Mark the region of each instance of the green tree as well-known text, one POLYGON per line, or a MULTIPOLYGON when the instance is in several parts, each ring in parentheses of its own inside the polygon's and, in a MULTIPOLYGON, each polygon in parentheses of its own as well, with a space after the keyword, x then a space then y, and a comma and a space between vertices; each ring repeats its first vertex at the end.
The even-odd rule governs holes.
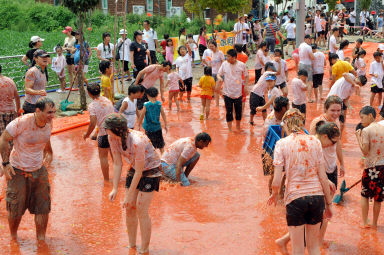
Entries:
POLYGON ((235 13, 239 12, 243 10, 243 8, 248 8, 249 6, 249 0, 187 0, 184 5, 187 10, 192 13, 199 14, 201 14, 202 10, 206 9, 207 8, 214 9, 218 12, 220 13, 224 13, 228 12, 235 13))
POLYGON ((364 10, 369 10, 372 2, 372 0, 361 0, 359 1, 361 9, 364 10))
POLYGON ((84 25, 85 21, 90 15, 90 11, 94 9, 98 5, 99 0, 62 0, 62 4, 73 12, 78 18, 78 29, 80 37, 79 43, 80 45, 80 60, 77 72, 77 79, 79 87, 80 95, 80 103, 81 109, 86 110, 87 106, 85 90, 84 90, 83 72, 83 68, 84 64, 83 62, 85 50, 84 45, 84 25))

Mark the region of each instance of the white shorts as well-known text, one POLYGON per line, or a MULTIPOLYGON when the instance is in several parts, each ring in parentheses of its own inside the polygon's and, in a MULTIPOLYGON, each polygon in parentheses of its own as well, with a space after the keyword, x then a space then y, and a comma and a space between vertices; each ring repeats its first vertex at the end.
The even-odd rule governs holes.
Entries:
POLYGON ((378 30, 378 32, 382 33, 383 31, 383 27, 379 27, 378 30))
POLYGON ((89 65, 84 65, 83 70, 84 73, 88 73, 88 69, 89 65))

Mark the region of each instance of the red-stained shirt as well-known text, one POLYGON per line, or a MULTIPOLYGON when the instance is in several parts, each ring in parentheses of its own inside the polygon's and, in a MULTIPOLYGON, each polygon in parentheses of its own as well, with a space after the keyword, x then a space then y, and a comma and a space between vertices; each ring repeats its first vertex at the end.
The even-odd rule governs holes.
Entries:
POLYGON ((17 89, 15 84, 13 80, 10 78, 4 76, 0 76, 0 113, 4 113, 13 112, 15 111, 14 98, 15 93, 17 93, 17 89))

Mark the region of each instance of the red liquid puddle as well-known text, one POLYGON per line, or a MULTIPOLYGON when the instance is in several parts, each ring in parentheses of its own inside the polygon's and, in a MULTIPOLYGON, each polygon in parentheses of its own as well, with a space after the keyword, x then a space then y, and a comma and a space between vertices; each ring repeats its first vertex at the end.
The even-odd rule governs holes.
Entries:
MULTIPOLYGON (((220 109, 212 104, 210 121, 200 121, 200 98, 193 98, 190 104, 183 102, 181 113, 166 110, 170 132, 164 135, 167 145, 181 137, 192 136, 201 131, 206 131, 212 136, 213 142, 208 148, 202 151, 200 161, 191 174, 192 186, 182 187, 164 182, 155 196, 150 209, 153 224, 150 254, 166 255, 253 254, 279 254, 274 241, 287 232, 284 207, 280 204, 276 208, 265 205, 268 198, 268 178, 263 175, 261 163, 262 119, 259 115, 255 118, 255 127, 248 126, 249 110, 247 101, 241 132, 228 133, 225 121, 225 113, 222 100, 220 109)), ((128 238, 125 225, 125 213, 122 208, 124 177, 127 167, 125 166, 119 186, 119 192, 115 202, 110 202, 107 197, 112 188, 111 183, 103 183, 95 141, 82 142, 81 136, 87 127, 83 127, 53 136, 54 160, 49 170, 52 194, 52 211, 50 215, 46 244, 36 244, 33 218, 27 211, 19 227, 19 243, 11 242, 8 232, 7 214, 4 199, 0 204, 0 254, 128 254, 128 238)), ((359 202, 361 189, 360 184, 345 194, 345 202, 335 208, 335 213, 328 227, 326 239, 330 241, 329 248, 321 250, 323 254, 384 254, 384 218, 382 213, 377 230, 360 229, 361 215, 359 202)), ((358 111, 364 105, 368 104, 369 96, 369 85, 361 89, 361 98, 353 95, 351 102, 355 110, 348 112, 346 128, 342 138, 346 173, 345 178, 348 186, 360 178, 362 173, 361 156, 354 134, 354 129, 359 120, 358 111)), ((307 130, 311 120, 323 112, 323 104, 307 104, 307 130)), ((328 91, 328 70, 324 79, 324 97, 328 91)), ((294 72, 290 72, 290 80, 295 76, 294 72)), ((113 175, 111 163, 109 176, 113 175)), ((370 219, 372 214, 372 205, 370 205, 370 219)), ((141 237, 138 233, 138 246, 141 237)))

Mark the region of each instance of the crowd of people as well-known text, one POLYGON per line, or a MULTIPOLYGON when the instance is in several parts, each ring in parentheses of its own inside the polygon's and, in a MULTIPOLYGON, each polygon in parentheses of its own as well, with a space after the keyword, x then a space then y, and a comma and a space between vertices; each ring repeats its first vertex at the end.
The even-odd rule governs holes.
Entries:
MULTIPOLYGON (((271 125, 281 126, 285 136, 277 142, 273 155, 273 165, 263 160, 266 175, 270 175, 269 187, 270 193, 269 204, 276 204, 279 197, 284 196, 289 234, 277 239, 276 243, 283 254, 288 254, 287 243, 291 241, 293 254, 303 254, 307 247, 309 254, 319 254, 329 219, 333 215, 332 200, 338 184, 338 178, 345 175, 341 138, 346 121, 347 109, 351 109, 350 97, 369 81, 371 94, 370 106, 364 106, 360 111, 361 124, 356 128, 356 137, 365 160, 365 168, 362 178, 361 204, 362 208, 362 226, 376 228, 384 193, 384 150, 381 146, 384 134, 384 108, 380 109, 381 122, 376 122, 377 107, 382 105, 384 66, 383 57, 384 45, 379 45, 373 56, 367 56, 362 39, 357 39, 351 57, 345 57, 343 51, 350 43, 343 39, 347 15, 343 9, 335 15, 328 33, 327 16, 323 10, 308 10, 307 23, 300 25, 305 31, 304 41, 296 49, 295 40, 296 28, 294 13, 289 9, 281 19, 272 11, 265 25, 250 15, 240 16, 233 30, 235 41, 234 48, 222 53, 215 39, 208 38, 206 28, 202 27, 197 41, 182 27, 177 46, 166 34, 161 44, 149 21, 144 21, 144 31, 134 31, 133 40, 128 39, 126 30, 120 29, 121 37, 115 46, 111 41, 109 32, 102 35, 103 42, 96 47, 101 76, 100 83, 87 83, 87 92, 92 101, 88 107, 90 123, 83 137, 97 140, 100 164, 104 180, 109 180, 108 153, 113 157, 113 189, 109 195, 110 200, 115 200, 122 169, 123 158, 131 165, 126 178, 124 204, 126 209, 129 246, 136 250, 136 235, 139 222, 142 236, 141 252, 148 252, 151 233, 151 223, 148 211, 154 191, 159 191, 161 177, 185 186, 191 185, 189 176, 201 156, 196 149, 205 149, 211 142, 211 136, 203 131, 194 137, 181 138, 166 147, 163 131, 170 132, 163 103, 168 89, 168 112, 172 110, 173 100, 179 112, 182 104, 190 102, 193 85, 194 48, 198 50, 204 70, 197 84, 200 89, 201 107, 200 121, 210 121, 211 100, 215 100, 215 107, 220 107, 220 100, 224 102, 228 132, 233 132, 232 124, 235 119, 236 130, 240 132, 247 95, 250 111, 249 125, 255 127, 255 118, 260 111, 264 122, 262 129, 265 138, 271 125), (131 80, 129 63, 135 80, 129 87, 126 97, 114 102, 113 81, 115 61, 121 61, 127 80, 131 80), (296 76, 289 81, 287 62, 278 42, 279 37, 293 46, 291 54, 296 64, 296 76), (324 105, 324 113, 312 120, 308 134, 305 129, 307 105, 314 103, 324 105), (323 89, 324 70, 329 66, 330 72, 329 92, 326 96, 323 89), (251 84, 247 62, 254 54, 255 81, 251 84), (374 199, 373 220, 369 226, 368 219, 369 199, 374 199), (364 57, 372 59, 367 73, 364 57), (161 53, 165 59, 160 65, 156 53, 161 53), (287 37, 280 31, 284 25, 287 32, 287 37), (320 51, 327 46, 330 52, 320 51), (179 56, 174 57, 175 47, 179 56), (158 80, 160 84, 159 89, 155 86, 158 80), (329 35, 329 46, 325 43, 329 35)), ((52 63, 62 82, 61 91, 65 89, 65 65, 71 82, 76 78, 76 53, 80 47, 78 33, 67 26, 63 32, 66 36, 63 46, 56 46, 57 57, 51 61, 49 55, 41 47, 44 39, 36 36, 31 38, 31 49, 22 60, 30 67, 25 76, 25 101, 22 107, 14 82, 0 73, 0 147, 3 167, 0 172, 7 180, 7 206, 11 236, 16 239, 18 226, 26 209, 35 215, 37 238, 44 240, 51 205, 47 167, 53 158, 50 141, 52 122, 56 111, 55 104, 47 95, 47 68, 52 63)), ((92 51, 85 41, 83 46, 87 50, 84 73, 92 51)), ((349 25, 354 29, 354 9, 349 12, 349 25)))

